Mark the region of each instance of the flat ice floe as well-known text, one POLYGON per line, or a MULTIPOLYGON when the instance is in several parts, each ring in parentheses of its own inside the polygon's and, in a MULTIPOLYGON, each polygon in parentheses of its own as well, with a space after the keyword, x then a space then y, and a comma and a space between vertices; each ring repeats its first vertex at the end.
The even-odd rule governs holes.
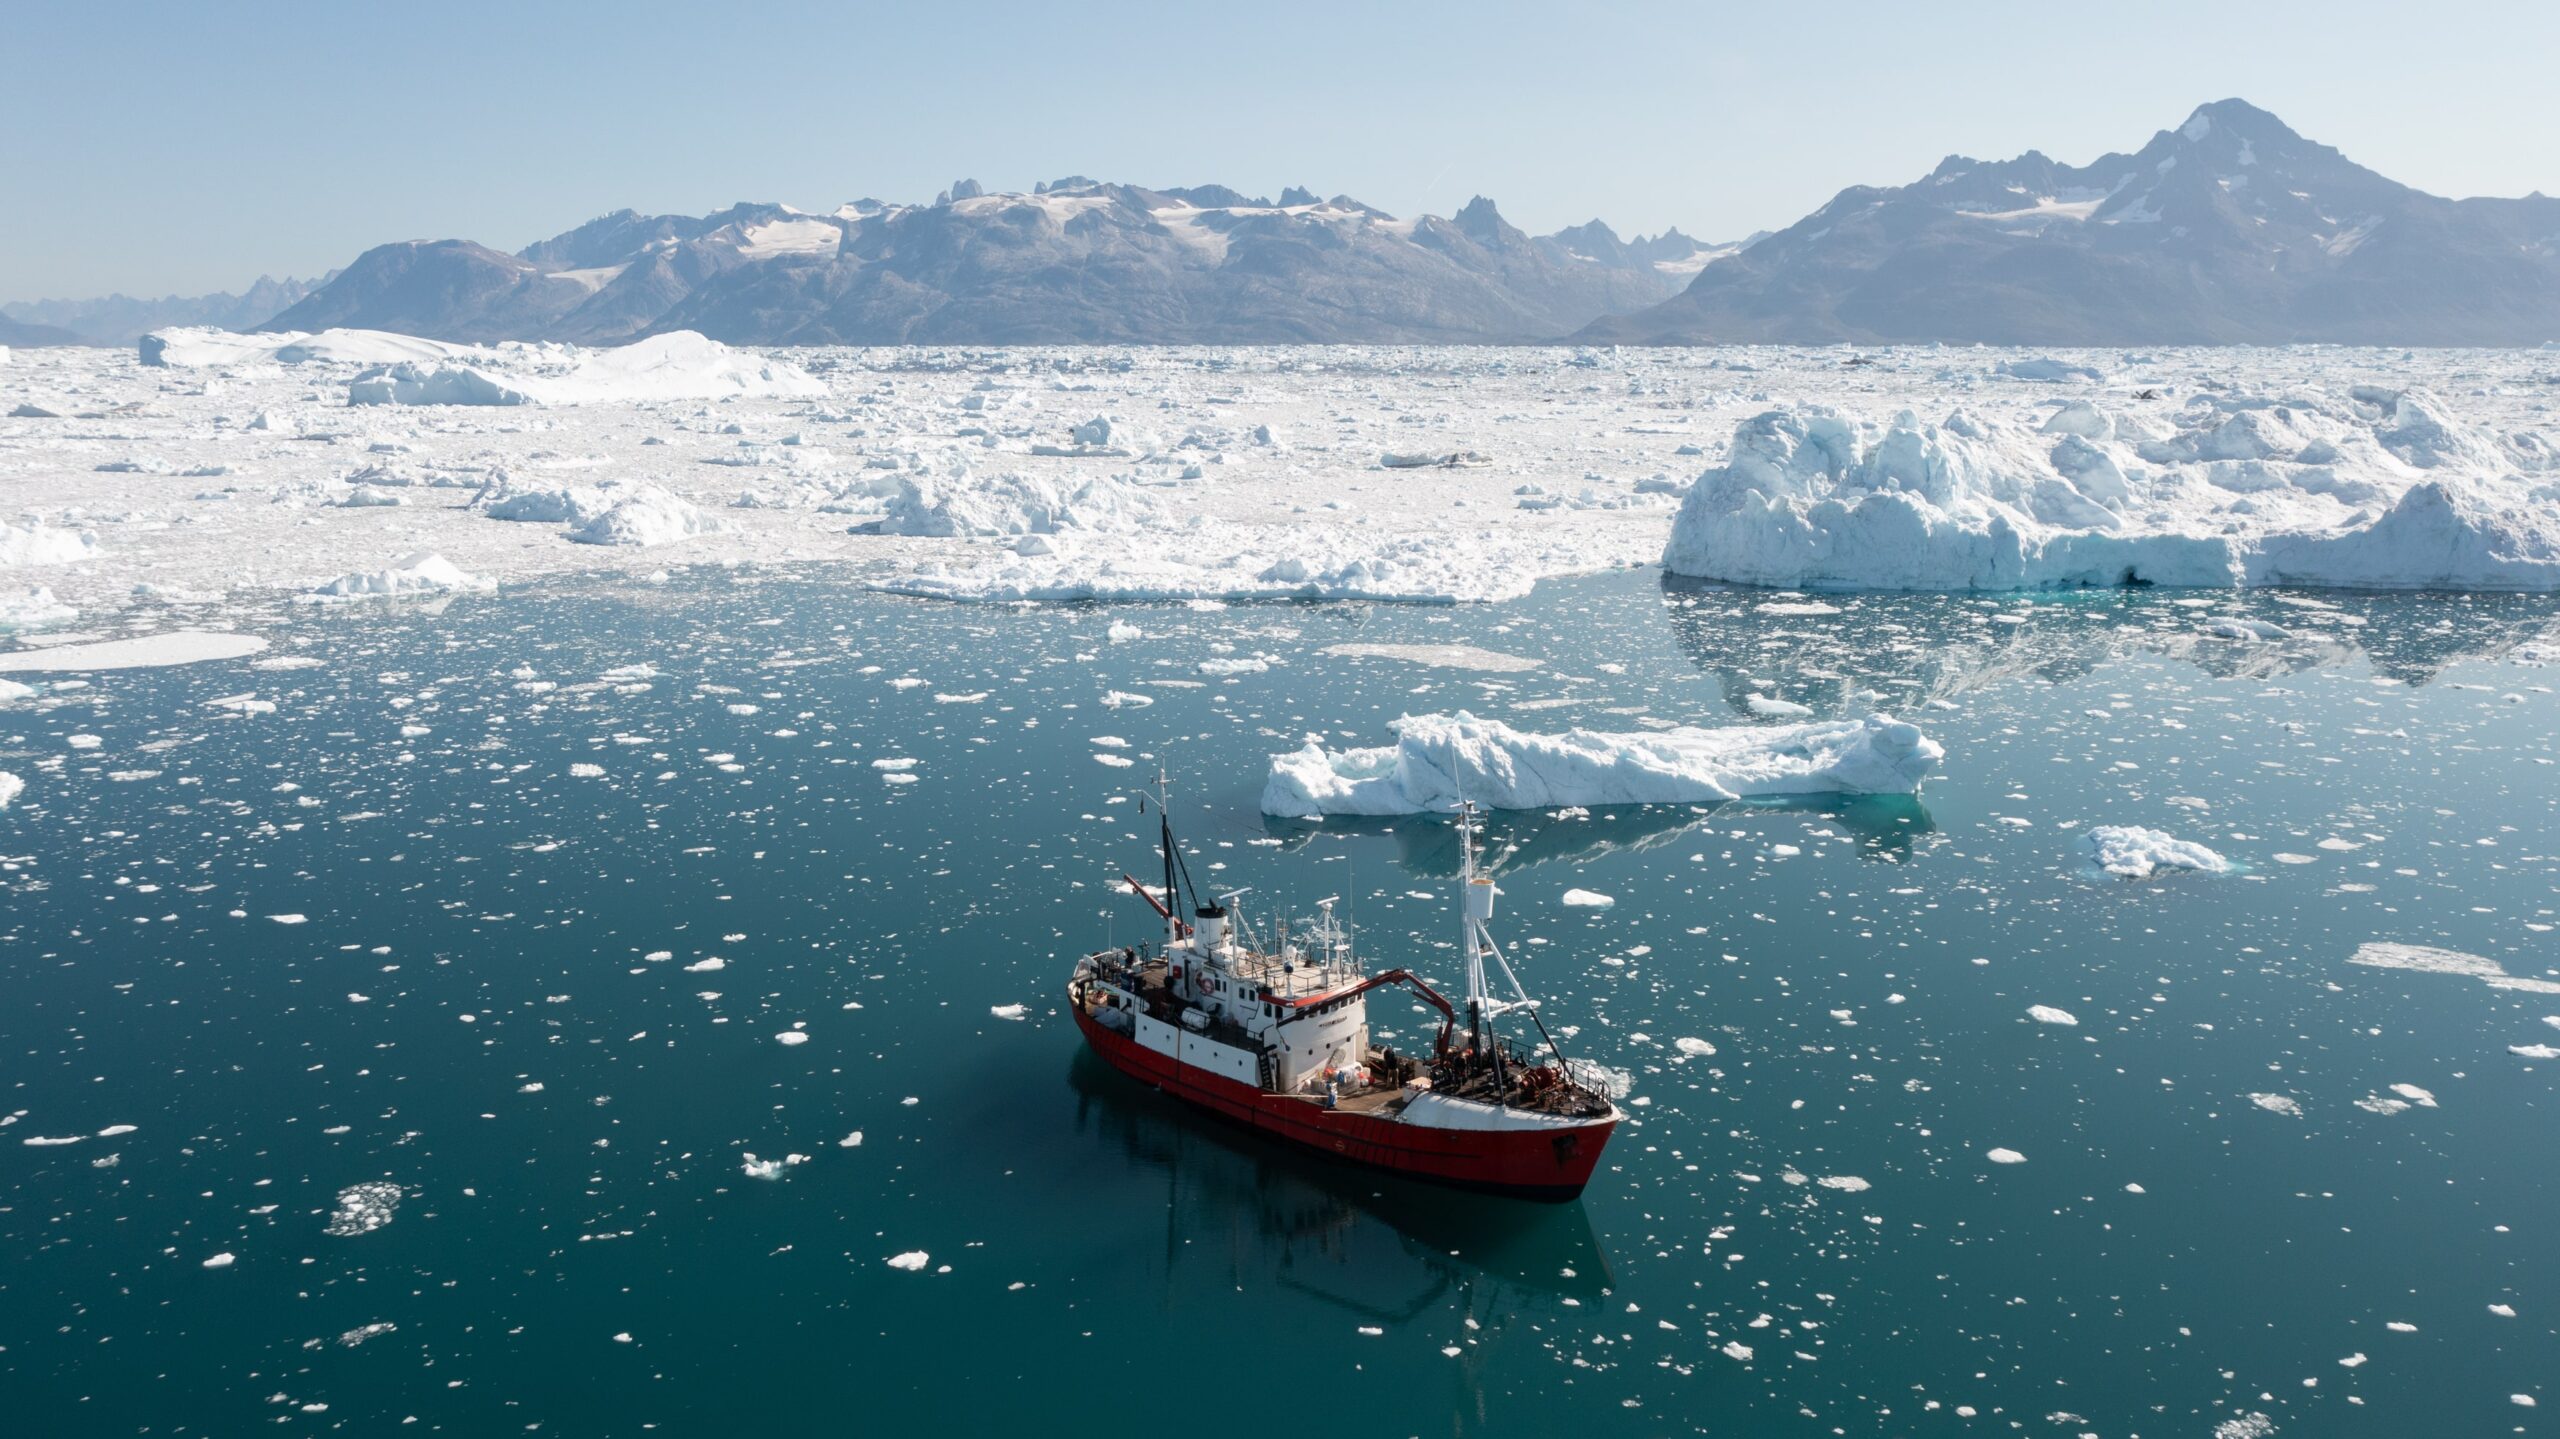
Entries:
POLYGON ((270 646, 265 638, 234 633, 181 630, 103 642, 72 644, 0 653, 0 672, 88 672, 151 668, 246 657, 263 652, 270 646))
POLYGON ((2201 844, 2179 839, 2158 830, 2137 826, 2098 826, 2086 832, 2080 841, 2092 864, 2105 874, 2126 878, 2150 878, 2165 871, 2189 871, 2219 874, 2232 870, 2232 864, 2217 852, 2201 844))
POLYGON ((1645 803, 1705 803, 1764 796, 1914 793, 1943 756, 1943 749, 1913 726, 1884 716, 1773 727, 1690 728, 1624 733, 1575 730, 1559 735, 1526 732, 1465 713, 1405 717, 1394 722, 1395 745, 1330 752, 1313 739, 1298 752, 1273 756, 1261 808, 1274 816, 1391 815, 1449 811, 1463 798, 1495 808, 1516 810, 1645 803))
POLYGON ((1685 576, 1797 589, 1991 590, 2142 582, 2176 586, 2278 585, 2547 591, 2560 584, 2560 452, 2537 431, 2496 432, 2458 420, 2430 393, 2359 384, 2343 392, 2198 392, 2179 404, 2157 399, 2054 399, 2041 423, 1951 408, 1934 424, 1910 410, 1877 419, 1818 404, 1769 409, 1737 427, 1726 463, 1705 473, 1688 492, 1664 555, 1665 568, 1685 576))
POLYGON ((2348 962, 2365 967, 2463 976, 2479 979, 2494 988, 2543 993, 2560 993, 2560 981, 2510 975, 2497 960, 2452 950, 2391 942, 2369 942, 2360 946, 2348 962))

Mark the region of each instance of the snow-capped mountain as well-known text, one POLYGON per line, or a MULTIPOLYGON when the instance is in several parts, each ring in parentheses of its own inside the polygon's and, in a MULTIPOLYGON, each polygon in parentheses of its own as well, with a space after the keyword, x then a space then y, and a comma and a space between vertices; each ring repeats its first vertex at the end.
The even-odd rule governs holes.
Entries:
POLYGON ((2277 343, 2516 345, 2560 338, 2560 198, 2444 200, 2390 180, 2295 132, 2271 114, 2236 99, 2207 104, 2133 154, 2109 154, 2082 168, 2032 152, 1998 163, 1951 156, 1921 181, 1897 188, 1850 188, 1812 215, 1704 272, 1680 295, 1648 310, 1597 320, 1579 338, 1629 342, 1978 342, 2016 344, 2277 343))
POLYGON ((1294 187, 1274 202, 1217 186, 1156 190, 1071 177, 1021 193, 990 193, 965 180, 926 206, 856 200, 826 215, 755 203, 696 218, 616 212, 510 256, 463 240, 397 243, 365 252, 330 284, 269 321, 269 329, 379 328, 452 340, 541 339, 612 342, 685 328, 731 343, 1179 343, 1501 341, 1551 339, 1607 314, 1642 308, 1675 293, 1703 267, 1733 253, 1676 233, 1626 242, 1598 221, 1547 237, 1526 236, 1480 197, 1451 217, 1398 218, 1342 195, 1323 200, 1294 187))
POLYGON ((178 326, 209 326, 237 330, 252 330, 307 296, 327 281, 279 280, 264 276, 242 293, 137 298, 116 294, 97 299, 14 302, 0 306, 0 339, 4 339, 12 324, 29 332, 51 333, 52 338, 16 343, 131 345, 150 330, 178 326))

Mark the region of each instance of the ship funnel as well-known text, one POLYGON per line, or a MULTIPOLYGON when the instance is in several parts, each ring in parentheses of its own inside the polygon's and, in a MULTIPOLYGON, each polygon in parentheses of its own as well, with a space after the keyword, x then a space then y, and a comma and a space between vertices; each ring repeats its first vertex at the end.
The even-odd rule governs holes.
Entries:
POLYGON ((1464 912, 1466 920, 1473 922, 1489 921, 1493 914, 1496 888, 1491 878, 1475 878, 1464 884, 1464 912))
POLYGON ((1195 942, 1202 951, 1214 953, 1224 948, 1228 927, 1228 911, 1222 906, 1212 904, 1199 906, 1195 911, 1195 942))

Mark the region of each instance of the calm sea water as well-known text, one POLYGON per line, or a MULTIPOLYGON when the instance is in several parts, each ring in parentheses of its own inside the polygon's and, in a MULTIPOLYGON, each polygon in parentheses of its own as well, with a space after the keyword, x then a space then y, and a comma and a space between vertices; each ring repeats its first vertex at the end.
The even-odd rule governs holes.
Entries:
POLYGON ((2507 657, 2560 612, 2541 600, 2104 594, 2060 599, 1859 598, 1818 614, 1759 593, 1679 593, 1632 572, 1551 586, 1503 608, 964 609, 888 600, 843 583, 727 577, 273 617, 283 669, 231 664, 117 675, 0 713, 0 763, 30 784, 1 822, 0 1399, 17 1434, 978 1432, 982 1433, 2461 1435, 2535 1431, 2560 1402, 2560 1066, 2508 1048, 2560 1043, 2560 995, 2348 962, 2365 942, 2429 944, 2560 979, 2555 673, 2507 657), (1455 981, 1446 821, 1289 826, 1257 814, 1265 756, 1306 736, 1377 745, 1396 714, 1465 707, 1540 729, 1738 722, 1753 688, 1824 711, 1881 706, 1923 724, 1949 752, 1921 799, 1497 816, 1506 933, 1578 1052, 1630 1075, 1635 1104, 1587 1197, 1568 1207, 1474 1198, 1306 1163, 1201 1121, 1090 1061, 1057 1005, 1072 955, 1146 928, 1114 879, 1150 857, 1130 789, 1165 764, 1195 858, 1266 914, 1345 894, 1371 956, 1455 981), (2141 823, 2213 846, 2240 872, 2111 882, 2088 871, 2081 829, 2141 823), (1472 645, 1541 662, 1519 674, 1323 654, 1335 644, 1472 645), (2203 623, 2234 614, 2283 624, 2284 639, 2220 640, 2203 623), (1266 672, 1204 675, 1202 661, 1259 656, 1266 672), (208 705, 250 691, 271 714, 208 705))

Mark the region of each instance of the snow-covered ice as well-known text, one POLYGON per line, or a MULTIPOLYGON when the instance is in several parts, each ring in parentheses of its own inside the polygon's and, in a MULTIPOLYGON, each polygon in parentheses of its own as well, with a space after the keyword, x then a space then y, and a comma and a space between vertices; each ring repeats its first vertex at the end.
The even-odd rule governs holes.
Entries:
POLYGON ((2106 825, 2092 828, 2082 835, 2080 843, 2094 866, 2105 874, 2127 878, 2149 878, 2170 869, 2222 874, 2233 868, 2228 860, 2214 850, 2193 841, 2182 840, 2158 830, 2137 826, 2106 825))
POLYGON ((1501 810, 1640 803, 1704 803, 1759 796, 1914 793, 1944 752, 1914 726, 1884 716, 1772 727, 1681 728, 1623 733, 1576 730, 1561 734, 1535 734, 1461 711, 1453 715, 1408 716, 1394 722, 1395 745, 1335 751, 1313 740, 1297 752, 1273 756, 1261 808, 1274 816, 1391 815, 1452 810, 1462 797, 1501 810))
POLYGON ((1947 404, 1880 415, 1808 403, 1766 410, 1737 426, 1725 464, 1707 471, 1686 497, 1663 560, 1677 574, 1742 583, 1849 589, 1986 590, 2139 583, 2185 586, 2275 585, 2540 590, 2560 588, 2560 458, 2539 431, 2504 432, 2460 419, 2427 390, 2354 385, 2192 393, 2186 400, 2066 398, 2044 420, 1947 404))

